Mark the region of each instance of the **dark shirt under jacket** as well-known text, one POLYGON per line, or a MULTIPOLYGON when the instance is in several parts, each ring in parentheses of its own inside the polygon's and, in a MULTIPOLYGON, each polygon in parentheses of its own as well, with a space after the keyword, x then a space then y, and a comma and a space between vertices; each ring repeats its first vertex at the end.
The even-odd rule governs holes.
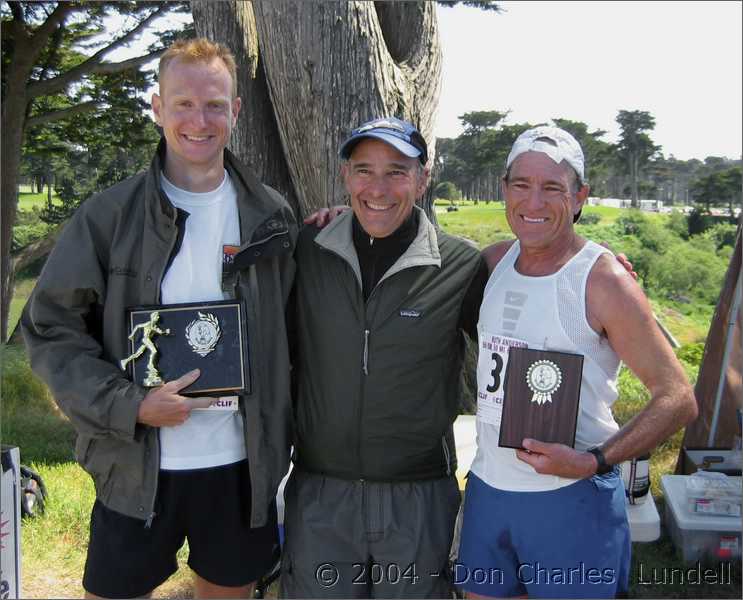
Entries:
MULTIPOLYGON (((419 217, 417 211, 413 211, 406 221, 392 234, 383 238, 375 238, 366 233, 356 216, 353 217, 353 241, 358 257, 362 277, 363 297, 367 301, 373 289, 384 275, 408 248, 417 235, 419 224, 419 217)), ((479 267, 463 299, 459 325, 473 340, 477 340, 477 325, 484 289, 489 276, 487 265, 481 257, 479 267)))

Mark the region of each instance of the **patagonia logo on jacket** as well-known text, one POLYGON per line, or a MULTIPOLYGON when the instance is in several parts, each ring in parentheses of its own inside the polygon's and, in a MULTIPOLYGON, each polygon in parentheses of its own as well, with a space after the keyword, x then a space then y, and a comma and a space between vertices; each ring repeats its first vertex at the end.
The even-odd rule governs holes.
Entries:
POLYGON ((111 266, 108 272, 112 275, 131 277, 133 278, 137 276, 137 271, 127 267, 111 266))
POLYGON ((412 318, 417 318, 421 316, 421 312, 413 309, 401 309, 399 313, 401 317, 412 318))

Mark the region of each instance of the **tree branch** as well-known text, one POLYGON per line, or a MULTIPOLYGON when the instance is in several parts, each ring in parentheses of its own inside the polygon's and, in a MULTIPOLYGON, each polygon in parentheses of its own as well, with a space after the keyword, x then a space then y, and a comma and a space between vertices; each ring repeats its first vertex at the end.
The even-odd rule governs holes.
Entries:
POLYGON ((26 25, 25 21, 23 17, 23 12, 21 7, 18 3, 14 2, 8 2, 8 5, 12 13, 14 21, 18 22, 23 25, 26 25))
POLYGON ((122 71, 157 57, 163 51, 157 51, 145 56, 118 63, 103 63, 102 60, 105 55, 128 42, 150 24, 154 19, 171 10, 172 6, 168 4, 162 4, 128 32, 112 42, 72 69, 53 78, 28 84, 27 93, 29 99, 59 91, 71 83, 77 81, 86 74, 95 73, 112 73, 122 71))
MULTIPOLYGON (((70 2, 59 2, 52 13, 48 17, 33 33, 29 38, 32 43, 32 47, 38 49, 37 52, 40 52, 46 44, 47 40, 52 34, 64 21, 70 13, 81 9, 76 7, 70 2)), ((10 2, 7 4, 14 4, 10 2)))
POLYGON ((98 74, 103 73, 108 74, 121 72, 148 62, 157 58, 163 54, 167 48, 163 48, 142 56, 133 58, 116 63, 101 63, 93 67, 90 72, 92 74, 98 74))
POLYGON ((95 109, 102 105, 102 102, 94 101, 90 101, 79 104, 63 109, 27 118, 25 124, 25 129, 55 121, 77 114, 95 109))

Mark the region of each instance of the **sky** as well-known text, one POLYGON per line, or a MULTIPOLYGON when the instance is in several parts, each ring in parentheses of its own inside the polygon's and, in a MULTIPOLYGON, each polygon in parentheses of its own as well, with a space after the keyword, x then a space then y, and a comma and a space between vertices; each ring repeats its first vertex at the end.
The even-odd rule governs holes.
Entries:
MULTIPOLYGON (((741 159, 743 131, 743 28, 742 1, 704 2, 515 1, 501 0, 502 14, 461 6, 450 8, 437 6, 439 31, 443 57, 442 87, 435 132, 438 137, 455 137, 463 131, 458 116, 474 110, 510 111, 506 123, 546 123, 555 117, 587 122, 591 130, 606 130, 605 141, 616 142, 619 130, 615 120, 619 110, 648 110, 657 122, 650 138, 662 147, 663 155, 684 159, 723 156, 741 159)), ((119 60, 135 54, 141 46, 135 44, 130 49, 109 55, 108 60, 119 60)), ((140 44, 151 43, 154 36, 143 36, 140 44)))
POLYGON ((615 121, 618 110, 644 110, 653 114, 657 125, 650 135, 666 157, 672 155, 681 160, 711 156, 741 158, 743 49, 741 2, 568 2, 502 1, 503 14, 459 6, 452 9, 437 7, 443 58, 443 81, 435 134, 441 137, 456 137, 462 130, 458 116, 474 110, 510 110, 506 123, 549 122, 553 117, 584 121, 591 130, 600 129, 607 131, 604 141, 616 142, 619 129, 615 121))

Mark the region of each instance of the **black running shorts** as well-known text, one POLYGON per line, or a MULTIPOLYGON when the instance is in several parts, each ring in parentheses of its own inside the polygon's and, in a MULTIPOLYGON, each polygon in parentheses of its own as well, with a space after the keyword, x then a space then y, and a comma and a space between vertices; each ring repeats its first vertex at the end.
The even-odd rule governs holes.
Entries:
POLYGON ((108 509, 97 499, 92 509, 88 552, 83 580, 83 589, 95 595, 110 598, 130 598, 144 596, 162 583, 177 570, 176 553, 187 538, 189 546, 188 566, 202 578, 217 585, 238 587, 254 582, 269 570, 279 559, 279 544, 275 502, 269 511, 269 521, 264 527, 250 528, 249 519, 251 502, 248 464, 246 460, 237 463, 213 468, 178 471, 160 471, 155 511, 156 515, 148 529, 143 521, 108 509))

